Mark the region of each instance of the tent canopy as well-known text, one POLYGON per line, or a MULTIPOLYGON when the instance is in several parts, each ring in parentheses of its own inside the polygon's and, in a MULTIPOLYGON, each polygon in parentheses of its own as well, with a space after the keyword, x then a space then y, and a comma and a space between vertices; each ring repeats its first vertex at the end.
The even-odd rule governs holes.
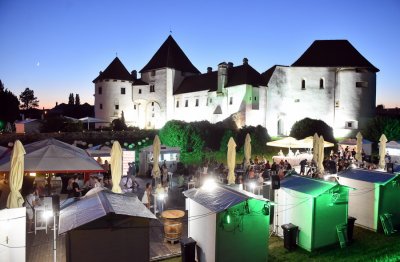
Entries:
MULTIPOLYGON (((301 148, 313 148, 313 136, 310 136, 303 139, 299 140, 298 141, 300 147, 301 145, 301 148)), ((332 143, 324 140, 324 148, 328 147, 332 147, 335 145, 332 143)))
MULTIPOLYGON (((356 146, 357 144, 357 139, 355 138, 349 138, 344 140, 343 140, 338 143, 339 145, 346 146, 356 146)), ((362 141, 363 145, 366 144, 372 144, 372 142, 368 140, 363 138, 362 141)))
POLYGON ((85 118, 80 118, 79 120, 85 123, 107 123, 110 122, 102 119, 90 117, 83 117, 85 118))
POLYGON ((288 148, 302 148, 298 140, 292 137, 286 137, 284 138, 279 140, 268 142, 267 141, 267 146, 279 147, 288 148))
POLYGON ((359 169, 348 169, 338 174, 339 177, 343 177, 356 180, 359 180, 372 183, 385 184, 391 181, 397 177, 399 175, 383 172, 375 171, 359 169))
POLYGON ((386 144, 386 148, 389 149, 400 149, 400 141, 391 141, 387 143, 386 144))
POLYGON ((318 180, 294 175, 286 178, 281 181, 281 187, 286 188, 302 193, 313 196, 318 196, 338 185, 336 184, 338 183, 327 182, 329 181, 318 180))
POLYGON ((153 219, 157 219, 139 200, 136 196, 131 196, 113 193, 107 189, 94 194, 89 197, 75 201, 62 209, 60 213, 59 234, 61 234, 86 224, 109 214, 139 217, 153 219))
MULTIPOLYGON (((89 172, 104 172, 103 168, 91 157, 84 150, 52 138, 51 138, 25 145, 26 156, 25 154, 24 172, 49 173, 66 173, 89 172)), ((3 158, 0 159, 0 171, 5 172, 10 172, 10 153, 6 153, 3 158)))
POLYGON ((253 194, 246 192, 242 190, 240 191, 228 186, 218 185, 214 189, 210 190, 201 188, 193 188, 183 192, 185 197, 189 198, 210 210, 214 212, 218 213, 238 204, 251 198, 255 198, 259 200, 270 201, 266 199, 261 199, 253 194))

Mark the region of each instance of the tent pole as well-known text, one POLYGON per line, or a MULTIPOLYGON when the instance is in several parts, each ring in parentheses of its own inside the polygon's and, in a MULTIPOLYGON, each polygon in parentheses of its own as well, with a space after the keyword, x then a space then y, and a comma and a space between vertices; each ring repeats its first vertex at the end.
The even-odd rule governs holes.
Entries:
POLYGON ((53 232, 54 230, 53 236, 54 234, 53 250, 54 255, 53 256, 53 261, 55 262, 57 261, 56 257, 57 259, 56 243, 57 245, 56 240, 57 236, 56 232, 57 228, 56 221, 56 212, 54 212, 53 215, 54 220, 53 225, 53 232))

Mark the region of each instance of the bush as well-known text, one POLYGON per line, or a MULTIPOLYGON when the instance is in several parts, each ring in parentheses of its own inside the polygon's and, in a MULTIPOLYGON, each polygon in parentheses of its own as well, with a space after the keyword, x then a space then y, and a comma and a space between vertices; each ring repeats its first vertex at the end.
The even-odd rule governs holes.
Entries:
POLYGON ((323 121, 321 120, 312 119, 308 118, 305 118, 299 121, 298 121, 293 125, 291 130, 290 135, 291 136, 297 139, 302 139, 309 136, 313 136, 316 132, 320 137, 322 135, 325 141, 335 142, 335 139, 333 135, 333 129, 323 121))

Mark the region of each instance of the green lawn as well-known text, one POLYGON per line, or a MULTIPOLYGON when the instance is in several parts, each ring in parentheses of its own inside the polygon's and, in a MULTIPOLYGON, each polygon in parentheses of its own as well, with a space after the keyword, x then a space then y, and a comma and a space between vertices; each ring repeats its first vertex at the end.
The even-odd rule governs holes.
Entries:
MULTIPOLYGON (((358 227, 354 227, 354 239, 352 244, 345 248, 340 248, 339 244, 321 249, 313 252, 308 252, 300 248, 290 252, 283 247, 283 241, 280 237, 273 236, 270 238, 268 258, 268 261, 333 261, 337 262, 338 261, 387 261, 389 262, 400 261, 400 234, 398 231, 395 235, 387 236, 381 233, 377 233, 358 227)), ((181 261, 181 257, 164 260, 166 262, 177 262, 181 261)))

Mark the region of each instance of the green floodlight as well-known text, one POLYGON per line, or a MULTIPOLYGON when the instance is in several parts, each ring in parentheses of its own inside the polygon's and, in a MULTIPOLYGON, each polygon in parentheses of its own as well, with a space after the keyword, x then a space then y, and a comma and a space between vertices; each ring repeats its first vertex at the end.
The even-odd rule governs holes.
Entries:
POLYGON ((224 223, 226 224, 230 224, 231 223, 231 219, 230 215, 228 211, 227 210, 224 216, 224 223))
POLYGON ((5 127, 5 122, 2 120, 0 120, 0 130, 4 129, 5 127))

